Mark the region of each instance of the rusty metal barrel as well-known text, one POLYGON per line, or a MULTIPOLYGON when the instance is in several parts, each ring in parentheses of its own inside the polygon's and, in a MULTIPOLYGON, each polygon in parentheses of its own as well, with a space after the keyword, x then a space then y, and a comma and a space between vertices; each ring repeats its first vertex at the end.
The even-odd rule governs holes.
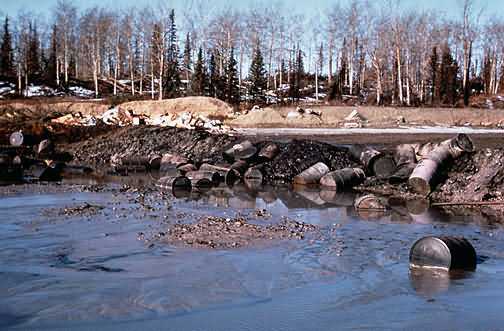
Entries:
POLYGON ((393 158, 382 153, 371 147, 362 145, 353 145, 349 150, 349 151, 353 158, 361 163, 368 174, 377 176, 379 178, 387 178, 393 174, 396 168, 395 162, 393 158))
POLYGON ((394 156, 394 160, 396 164, 396 169, 394 173, 389 177, 389 183, 395 185, 407 181, 411 175, 416 166, 417 160, 416 151, 419 145, 409 144, 402 144, 397 147, 394 156))
POLYGON ((329 167, 325 164, 320 162, 305 170, 298 175, 294 177, 293 184, 304 185, 310 185, 319 184, 321 178, 325 176, 330 171, 329 167))
POLYGON ((246 161, 240 160, 235 162, 231 165, 230 169, 232 169, 236 171, 242 176, 244 175, 248 168, 248 164, 246 161))
POLYGON ((161 159, 160 164, 160 171, 162 172, 166 172, 171 170, 172 169, 188 163, 189 163, 189 159, 177 154, 164 154, 161 159))
POLYGON ((230 148, 223 152, 223 157, 227 160, 231 162, 238 160, 246 160, 251 158, 257 153, 257 149, 248 139, 242 142, 234 145, 230 148))
POLYGON ((475 249, 467 239, 454 237, 441 237, 429 236, 421 239, 414 243, 410 251, 410 268, 420 267, 435 268, 447 270, 466 270, 471 271, 476 269, 477 257, 475 249))
POLYGON ((258 167, 251 167, 246 171, 244 175, 244 179, 251 180, 253 180, 261 182, 263 181, 263 175, 261 169, 258 167))
POLYGON ((186 176, 191 182, 192 187, 201 188, 208 188, 218 184, 221 178, 218 172, 208 171, 192 171, 187 173, 186 172, 186 176))
POLYGON ((165 177, 161 177, 155 185, 163 189, 168 189, 172 190, 179 189, 190 190, 191 188, 191 182, 187 177, 181 176, 169 176, 165 177))
POLYGON ((365 173, 362 169, 358 168, 346 168, 340 170, 334 171, 327 174, 321 178, 320 183, 325 189, 331 189, 337 191, 341 191, 361 184, 365 181, 366 177, 365 173))
POLYGON ((270 161, 272 160, 279 154, 280 150, 277 144, 273 143, 269 143, 260 150, 258 156, 259 157, 261 161, 270 161))
POLYGON ((151 170, 160 170, 161 166, 162 156, 156 155, 154 156, 152 156, 149 160, 149 165, 151 170))
POLYGON ((231 169, 228 167, 212 165, 207 163, 203 163, 200 167, 199 170, 206 171, 210 171, 219 172, 224 178, 225 176, 225 174, 231 169))
POLYGON ((409 183, 415 192, 426 196, 430 194, 432 182, 441 166, 447 161, 451 159, 456 159, 465 153, 474 151, 474 147, 470 138, 464 134, 459 134, 457 137, 443 142, 437 146, 424 158, 420 161, 413 171, 409 179, 409 183))
POLYGON ((177 167, 177 171, 182 175, 185 175, 190 172, 196 171, 198 170, 196 166, 190 163, 186 164, 184 164, 177 167))
POLYGON ((55 147, 51 140, 47 139, 45 139, 40 142, 37 148, 37 154, 41 155, 45 155, 54 153, 54 149, 55 147))
POLYGON ((29 134, 26 134, 21 131, 16 131, 11 134, 9 138, 9 143, 13 146, 20 147, 18 146, 29 145, 35 145, 37 142, 35 137, 29 134))

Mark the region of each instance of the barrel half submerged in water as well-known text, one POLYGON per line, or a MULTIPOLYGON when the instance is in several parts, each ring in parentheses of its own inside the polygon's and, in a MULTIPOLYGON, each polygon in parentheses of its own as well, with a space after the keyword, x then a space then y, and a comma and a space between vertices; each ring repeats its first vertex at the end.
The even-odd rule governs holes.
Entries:
POLYGON ((417 241, 412 247, 410 253, 410 267, 422 267, 435 268, 447 270, 466 270, 471 271, 476 269, 477 256, 474 248, 469 241, 464 238, 446 237, 425 237, 417 241))

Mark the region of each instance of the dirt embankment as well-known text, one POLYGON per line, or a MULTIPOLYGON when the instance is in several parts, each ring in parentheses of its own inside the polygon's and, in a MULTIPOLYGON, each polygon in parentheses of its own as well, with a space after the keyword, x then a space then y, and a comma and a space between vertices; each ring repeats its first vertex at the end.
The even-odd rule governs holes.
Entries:
POLYGON ((223 161, 222 156, 222 152, 225 147, 233 143, 237 138, 224 135, 213 135, 207 132, 174 128, 153 127, 145 126, 138 126, 134 127, 124 127, 91 139, 80 142, 64 147, 73 154, 75 158, 74 162, 97 166, 103 166, 109 163, 112 156, 116 154, 127 156, 139 156, 150 157, 170 152, 180 154, 193 160, 199 162, 208 159, 208 161, 218 163, 223 161))
POLYGON ((490 110, 473 108, 458 109, 452 108, 404 108, 382 107, 359 107, 315 106, 314 110, 321 112, 321 116, 306 115, 297 117, 289 117, 288 114, 295 111, 296 107, 267 108, 258 112, 250 112, 226 123, 233 127, 260 127, 264 128, 273 127, 292 127, 297 128, 305 127, 309 128, 320 127, 343 127, 347 121, 344 119, 356 109, 364 120, 361 126, 372 128, 386 128, 403 126, 467 126, 493 128, 504 128, 504 109, 494 109, 490 110))
POLYGON ((124 103, 118 106, 121 109, 128 110, 140 115, 140 114, 152 116, 157 116, 167 114, 177 114, 187 112, 218 119, 227 119, 231 117, 233 113, 233 108, 226 103, 218 99, 206 97, 186 97, 184 98, 169 99, 160 101, 136 101, 124 103))

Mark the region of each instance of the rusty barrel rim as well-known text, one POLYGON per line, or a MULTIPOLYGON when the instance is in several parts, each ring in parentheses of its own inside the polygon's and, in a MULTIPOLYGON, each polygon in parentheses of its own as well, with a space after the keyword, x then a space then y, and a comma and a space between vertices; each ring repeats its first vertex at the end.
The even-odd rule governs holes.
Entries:
POLYGON ((469 153, 474 152, 475 148, 473 141, 471 140, 469 136, 463 133, 459 133, 455 139, 455 141, 456 145, 465 152, 469 153))

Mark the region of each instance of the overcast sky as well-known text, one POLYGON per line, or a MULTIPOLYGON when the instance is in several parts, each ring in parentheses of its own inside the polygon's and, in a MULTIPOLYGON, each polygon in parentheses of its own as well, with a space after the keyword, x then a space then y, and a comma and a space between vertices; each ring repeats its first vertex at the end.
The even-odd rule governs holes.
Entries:
MULTIPOLYGON (((10 15, 14 15, 21 9, 32 11, 38 13, 47 14, 51 8, 55 5, 56 0, 0 0, 0 12, 6 13, 10 15)), ((403 6, 407 8, 421 9, 434 9, 449 15, 455 11, 459 13, 461 0, 402 0, 403 6)), ((338 0, 282 0, 285 7, 298 12, 302 12, 309 16, 318 12, 322 12, 338 0)), ((145 4, 157 5, 158 0, 83 0, 73 2, 82 8, 92 7, 96 5, 117 8, 132 6, 141 6, 145 4)), ((504 16, 504 0, 476 0, 477 6, 486 8, 486 14, 504 16)), ((231 7, 240 8, 251 6, 259 0, 206 0, 217 8, 231 7)), ((182 10, 191 0, 168 0, 167 3, 171 3, 173 8, 177 10, 182 10)), ((341 4, 349 0, 340 0, 341 4)))

